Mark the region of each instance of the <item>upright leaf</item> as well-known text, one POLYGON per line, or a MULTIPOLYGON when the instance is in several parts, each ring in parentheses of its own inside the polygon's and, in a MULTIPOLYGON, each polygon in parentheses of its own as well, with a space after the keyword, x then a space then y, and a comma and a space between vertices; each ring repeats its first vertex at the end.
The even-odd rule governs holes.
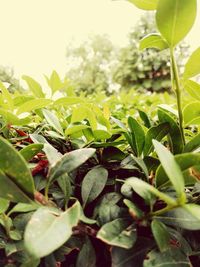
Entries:
POLYGON ((41 258, 48 255, 57 249, 65 243, 69 239, 72 234, 72 228, 77 225, 80 217, 80 206, 77 201, 72 207, 68 209, 64 212, 50 208, 46 207, 42 207, 35 212, 28 223, 25 232, 24 238, 25 246, 28 252, 33 256, 37 258, 41 258))
POLYGON ((20 154, 20 153, 16 151, 10 143, 1 137, 0 138, 0 170, 7 176, 11 178, 13 182, 17 184, 23 191, 33 196, 34 192, 34 182, 32 176, 25 160, 20 154))
POLYGON ((188 33, 192 27, 194 23, 196 17, 197 7, 197 1, 195 0, 159 0, 158 3, 156 17, 157 26, 159 30, 162 35, 166 40, 170 47, 174 46, 182 40, 188 33))
POLYGON ((187 62, 185 66, 185 70, 183 75, 184 77, 184 79, 188 79, 193 77, 199 74, 200 74, 200 47, 194 51, 191 56, 187 62))
POLYGON ((153 220, 151 224, 151 226, 152 232, 157 244, 160 251, 163 252, 168 249, 169 249, 170 239, 171 238, 168 231, 167 227, 161 222, 157 220, 153 220))
POLYGON ((29 88, 35 96, 39 98, 43 98, 44 96, 44 94, 41 87, 39 83, 32 78, 28 76, 24 75, 23 74, 22 79, 24 79, 26 81, 29 87, 29 88))
POLYGON ((185 202, 184 183, 184 179, 181 170, 179 166, 176 162, 173 156, 170 152, 170 151, 165 148, 162 144, 155 140, 153 140, 153 142, 156 152, 165 171, 167 175, 175 189, 179 198, 184 200, 185 202))
POLYGON ((83 206, 97 198, 102 191, 106 184, 108 176, 108 171, 104 168, 100 166, 98 167, 96 167, 89 171, 84 178, 82 183, 81 192, 83 202, 83 206))
POLYGON ((51 111, 46 109, 43 109, 43 114, 46 120, 49 124, 51 126, 62 135, 64 134, 63 131, 62 127, 57 116, 51 111))

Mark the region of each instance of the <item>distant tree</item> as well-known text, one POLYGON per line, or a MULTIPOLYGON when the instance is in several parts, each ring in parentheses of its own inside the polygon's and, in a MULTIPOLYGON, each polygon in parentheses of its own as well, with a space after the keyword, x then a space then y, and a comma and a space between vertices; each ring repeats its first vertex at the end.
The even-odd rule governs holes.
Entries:
POLYGON ((8 67, 0 66, 0 81, 7 83, 7 86, 8 90, 12 93, 16 90, 22 91, 22 87, 20 85, 19 80, 14 77, 14 73, 13 69, 8 67))
POLYGON ((107 35, 93 35, 88 38, 88 40, 75 47, 73 45, 67 47, 67 51, 66 56, 67 57, 68 69, 66 75, 74 84, 77 92, 83 91, 88 94, 99 91, 104 91, 108 93, 111 89, 110 85, 113 83, 111 82, 112 76, 111 70, 117 58, 116 55, 116 48, 109 39, 107 35))
MULTIPOLYGON (((118 60, 118 64, 113 72, 113 80, 121 85, 122 88, 127 89, 133 87, 143 92, 147 91, 145 90, 158 92, 165 91, 170 91, 171 86, 170 77, 170 72, 169 51, 165 50, 159 53, 159 55, 155 49, 148 49, 144 51, 139 51, 139 41, 146 35, 153 32, 156 32, 154 17, 148 14, 141 18, 138 24, 132 30, 129 35, 129 44, 125 47, 121 49, 119 55, 118 60)), ((180 68, 183 64, 183 61, 188 54, 188 45, 182 43, 178 48, 180 57, 179 55, 178 61, 180 68)))

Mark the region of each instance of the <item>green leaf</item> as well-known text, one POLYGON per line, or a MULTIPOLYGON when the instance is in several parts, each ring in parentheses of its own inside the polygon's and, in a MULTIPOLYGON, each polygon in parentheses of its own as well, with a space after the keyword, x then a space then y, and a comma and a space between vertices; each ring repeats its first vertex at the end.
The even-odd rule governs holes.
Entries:
POLYGON ((34 202, 30 203, 32 204, 20 203, 16 204, 9 212, 8 214, 9 216, 13 213, 24 213, 36 210, 40 207, 40 205, 34 202))
POLYGON ((23 191, 33 196, 35 188, 34 187, 34 182, 32 176, 25 160, 20 154, 20 153, 16 151, 10 143, 1 137, 0 138, 0 170, 6 174, 6 176, 9 176, 12 181, 18 185, 23 191))
POLYGON ((0 170, 0 185, 1 183, 0 192, 0 197, 8 200, 12 202, 16 202, 16 203, 20 202, 25 203, 30 203, 31 201, 31 199, 15 184, 9 176, 8 176, 0 170))
MULTIPOLYGON (((136 156, 140 156, 142 152, 145 140, 145 136, 144 131, 142 127, 134 118, 130 117, 128 119, 128 123, 130 130, 130 143, 131 147, 136 155, 136 156)), ((126 135, 127 137, 127 134, 126 135)))
POLYGON ((46 109, 43 109, 42 111, 44 116, 46 120, 49 124, 51 126, 62 135, 64 134, 63 131, 62 127, 57 116, 52 112, 46 109))
POLYGON ((108 171, 104 168, 100 166, 97 166, 89 171, 84 178, 82 184, 81 190, 81 194, 83 202, 83 206, 87 205, 86 204, 91 202, 97 198, 104 188, 106 184, 108 176, 108 171))
POLYGON ((137 237, 136 230, 133 226, 130 225, 130 221, 124 219, 124 218, 120 218, 108 223, 107 223, 101 227, 97 234, 97 238, 110 245, 124 248, 128 249, 132 247, 133 246, 135 242, 137 237))
POLYGON ((189 152, 190 152, 194 151, 200 147, 200 133, 198 134, 187 143, 184 148, 184 153, 189 152))
POLYGON ((200 124, 200 104, 199 104, 200 102, 192 102, 188 104, 184 107, 183 112, 184 121, 185 125, 192 124, 200 124))
POLYGON ((161 222, 157 220, 153 220, 151 224, 151 228, 152 232, 157 244, 160 251, 163 252, 168 249, 169 249, 170 239, 171 238, 168 231, 167 227, 161 222))
POLYGON ((67 153, 59 160, 56 163, 50 170, 49 175, 49 183, 53 182, 54 181, 62 175, 67 172, 68 173, 72 172, 74 170, 80 166, 85 162, 91 157, 93 156, 96 150, 92 148, 83 148, 85 149, 80 149, 67 153))
POLYGON ((105 130, 93 130, 93 135, 96 141, 97 140, 105 140, 111 138, 112 134, 109 132, 105 130))
POLYGON ((39 98, 38 99, 34 99, 26 102, 19 107, 17 111, 17 115, 22 114, 20 113, 31 112, 37 109, 43 108, 47 106, 53 102, 49 99, 39 98))
POLYGON ((157 6, 158 0, 127 0, 133 4, 137 7, 141 9, 148 10, 155 10, 157 6))
POLYGON ((196 17, 197 7, 197 1, 195 0, 159 0, 158 3, 156 17, 157 26, 161 34, 166 40, 170 47, 174 46, 182 40, 188 33, 192 27, 194 23, 196 17))
POLYGON ((9 204, 10 204, 8 200, 3 198, 0 198, 0 214, 6 212, 7 208, 8 210, 9 204))
POLYGON ((186 267, 191 267, 191 264, 188 258, 181 250, 182 249, 174 248, 169 248, 169 249, 161 253, 160 253, 155 250, 154 250, 147 254, 147 258, 144 262, 144 263, 143 267, 186 267))
POLYGON ((76 267, 96 267, 96 260, 95 249, 94 249, 92 244, 88 237, 87 239, 86 237, 86 241, 83 245, 78 255, 76 263, 76 267))
MULTIPOLYGON (((183 153, 185 154, 176 155, 175 158, 176 163, 178 164, 182 172, 183 172, 190 169, 190 172, 194 166, 196 166, 200 165, 200 155, 196 153, 183 153)), ((160 165, 161 166, 157 168, 155 179, 157 188, 158 187, 165 186, 168 182, 169 181, 167 176, 162 166, 160 165)), ((185 178, 185 183, 186 185, 190 185, 195 183, 195 179, 193 177, 193 180, 190 179, 186 180, 185 178)))
POLYGON ((29 257, 29 259, 25 262, 20 265, 20 267, 38 267, 40 262, 40 259, 36 259, 31 257, 29 257))
POLYGON ((44 98, 44 96, 45 96, 39 83, 32 78, 28 76, 24 75, 23 74, 22 79, 24 79, 26 81, 29 87, 29 88, 36 97, 40 98, 44 98))
POLYGON ((144 215, 144 214, 134 203, 127 199, 124 199, 123 201, 126 206, 128 207, 129 211, 129 213, 133 219, 142 219, 144 215))
POLYGON ((200 230, 200 206, 195 204, 187 204, 185 205, 172 210, 171 211, 166 213, 165 216, 156 216, 156 218, 162 221, 167 224, 172 225, 186 229, 191 230, 200 230))
POLYGON ((82 103, 85 101, 80 97, 63 97, 58 99, 57 99, 54 103, 55 106, 60 105, 64 105, 62 106, 68 105, 72 105, 82 103))
POLYGON ((67 129, 66 128, 65 133, 66 137, 67 135, 71 135, 75 133, 81 132, 82 130, 90 128, 88 125, 82 125, 84 124, 78 125, 74 124, 74 125, 72 124, 70 125, 69 125, 67 129))
POLYGON ((166 42, 162 37, 160 34, 154 33, 150 33, 152 34, 149 34, 143 38, 140 42, 140 44, 139 49, 142 50, 149 48, 156 48, 160 50, 163 50, 169 48, 168 44, 166 42))
POLYGON ((177 154, 182 153, 184 145, 181 134, 180 129, 178 125, 174 119, 169 113, 164 111, 160 108, 158 110, 158 117, 160 122, 165 123, 163 122, 168 122, 170 126, 169 135, 170 140, 171 152, 172 150, 174 154, 177 154))
POLYGON ((173 206, 177 204, 176 201, 167 195, 159 191, 154 187, 138 178, 134 177, 130 178, 129 178, 125 181, 125 185, 131 186, 134 191, 149 203, 157 197, 161 200, 165 201, 166 203, 171 205, 173 206))
POLYGON ((26 161, 30 161, 33 157, 43 149, 43 144, 31 144, 27 146, 20 150, 19 152, 23 157, 26 161))
POLYGON ((157 154, 163 167, 175 190, 176 190, 177 194, 180 199, 181 200, 185 201, 184 184, 184 179, 181 170, 174 157, 167 148, 165 148, 162 144, 155 140, 153 140, 153 143, 157 154))
POLYGON ((193 77, 199 74, 200 74, 200 47, 196 49, 192 54, 187 62, 185 66, 185 70, 183 75, 184 79, 188 79, 193 77))
POLYGON ((57 249, 65 243, 69 239, 72 234, 72 228, 77 225, 80 217, 80 207, 77 201, 75 204, 64 212, 46 207, 42 207, 35 212, 28 223, 26 228, 24 238, 25 246, 28 252, 32 255, 37 258, 41 258, 48 255, 57 249))
POLYGON ((161 141, 169 132, 170 128, 169 123, 165 122, 167 123, 162 123, 149 129, 147 132, 145 139, 145 144, 143 152, 144 156, 146 156, 150 154, 152 152, 153 148, 152 140, 154 139, 158 141, 161 141))
POLYGON ((9 93, 8 89, 4 86, 2 82, 0 80, 0 90, 3 97, 3 101, 5 105, 6 103, 6 106, 9 108, 7 109, 13 110, 14 106, 14 105, 11 93, 9 93))
POLYGON ((186 80, 184 83, 184 89, 194 98, 196 99, 194 100, 199 100, 200 102, 200 84, 197 83, 197 82, 190 80, 186 80))
POLYGON ((111 251, 112 261, 112 266, 115 267, 139 267, 143 266, 143 262, 145 257, 147 253, 151 248, 153 244, 152 240, 146 239, 148 238, 139 237, 138 238, 134 246, 130 249, 125 249, 118 247, 113 247, 111 251))
POLYGON ((54 70, 51 75, 50 79, 47 79, 49 78, 45 76, 46 80, 48 84, 51 89, 53 95, 56 91, 57 91, 61 89, 63 89, 64 85, 59 76, 57 72, 54 70))
POLYGON ((16 125, 18 126, 27 124, 31 122, 31 119, 27 117, 23 118, 24 119, 19 119, 15 114, 14 116, 13 112, 8 111, 5 109, 0 108, 0 114, 6 122, 7 124, 16 125))

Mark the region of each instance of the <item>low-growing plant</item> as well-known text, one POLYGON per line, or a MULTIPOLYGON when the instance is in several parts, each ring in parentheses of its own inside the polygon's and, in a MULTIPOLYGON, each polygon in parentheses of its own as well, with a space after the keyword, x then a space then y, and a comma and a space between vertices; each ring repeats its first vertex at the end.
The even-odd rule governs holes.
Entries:
MULTIPOLYGON (((47 81, 51 90, 47 96, 40 85, 29 76, 23 76, 29 87, 29 94, 23 96, 18 92, 11 94, 4 85, 0 82, 0 125, 0 258, 0 266, 34 266, 67 266, 74 267, 89 266, 135 267, 181 266, 199 266, 200 262, 199 232, 200 228, 200 188, 199 184, 200 170, 200 136, 198 132, 199 116, 199 84, 190 79, 200 73, 199 48, 194 52, 186 64, 184 73, 179 76, 173 52, 176 44, 183 39, 193 25, 196 15, 196 0, 151 0, 145 1, 129 0, 140 8, 156 10, 157 26, 160 32, 146 37, 140 43, 141 48, 155 47, 161 49, 168 49, 171 60, 172 85, 176 94, 177 108, 164 104, 159 104, 157 109, 148 114, 148 107, 143 111, 138 104, 129 112, 129 108, 122 106, 128 100, 122 95, 121 114, 117 106, 117 100, 112 98, 101 100, 102 106, 88 98, 74 95, 67 81, 62 81, 55 70, 47 81), (180 101, 183 88, 196 100, 191 102, 180 101), (64 95, 56 95, 58 91, 64 95), (111 102, 111 110, 107 104, 111 102)), ((141 107, 148 102, 146 97, 141 107)), ((144 98, 138 96, 138 101, 144 98)), ((95 97, 100 99, 101 95, 95 97)))

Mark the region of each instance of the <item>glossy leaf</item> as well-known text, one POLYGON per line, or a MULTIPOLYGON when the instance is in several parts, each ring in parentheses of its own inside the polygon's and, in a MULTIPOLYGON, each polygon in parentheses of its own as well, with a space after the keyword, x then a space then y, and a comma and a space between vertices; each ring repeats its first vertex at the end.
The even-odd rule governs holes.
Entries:
POLYGON ((42 88, 39 83, 29 76, 23 75, 22 78, 23 79, 26 81, 29 87, 29 88, 35 96, 39 98, 43 98, 44 96, 44 92, 43 94, 42 88))
POLYGON ((158 141, 161 141, 169 132, 170 128, 169 123, 165 122, 167 123, 162 123, 149 129, 147 132, 145 139, 145 144, 143 152, 144 156, 145 156, 149 155, 152 151, 153 149, 153 145, 152 140, 154 139, 158 141))
POLYGON ((151 228, 154 238, 156 241, 158 247, 161 252, 163 252, 168 249, 169 249, 170 239, 171 238, 168 231, 167 227, 161 222, 157 220, 153 220, 151 224, 151 228))
POLYGON ((49 99, 41 98, 39 99, 34 99, 26 102, 19 107, 17 111, 17 115, 21 114, 22 113, 34 111, 34 110, 43 108, 47 106, 53 102, 49 99))
POLYGON ((131 147, 136 155, 136 156, 140 156, 142 152, 144 144, 145 138, 145 136, 144 131, 142 127, 134 118, 130 117, 128 119, 128 123, 130 130, 130 143, 131 147))
POLYGON ((20 153, 16 151, 10 143, 1 137, 0 138, 0 170, 5 173, 5 175, 11 178, 13 182, 17 185, 25 192, 33 196, 34 192, 34 182, 32 176, 25 160, 20 154, 20 153))
POLYGON ((132 226, 130 226, 130 222, 125 220, 124 218, 120 218, 103 225, 97 234, 97 238, 110 245, 124 248, 128 249, 132 247, 135 242, 137 237, 136 233, 136 229, 132 226))
POLYGON ((96 199, 102 191, 104 188, 106 184, 108 176, 108 171, 104 168, 100 166, 94 168, 87 173, 83 180, 81 190, 81 194, 83 202, 83 206, 84 206, 88 203, 96 199))
POLYGON ((69 239, 72 234, 72 228, 77 225, 80 217, 80 207, 77 201, 72 207, 68 209, 64 212, 46 207, 42 207, 35 212, 28 223, 25 232, 24 238, 25 246, 28 252, 36 258, 40 258, 48 255, 57 249, 65 243, 69 239))
POLYGON ((49 182, 53 182, 54 181, 66 172, 69 173, 76 169, 77 168, 85 162, 91 157, 94 155, 95 151, 95 149, 91 148, 87 148, 83 149, 80 149, 67 153, 59 160, 56 163, 50 170, 49 175, 49 182))
POLYGON ((141 9, 148 10, 155 10, 157 6, 158 0, 127 0, 132 3, 137 7, 141 9))
POLYGON ((168 205, 169 204, 173 206, 176 205, 176 201, 167 195, 159 191, 154 187, 138 178, 132 177, 134 178, 129 178, 125 181, 125 185, 131 186, 134 191, 144 199, 148 203, 150 203, 157 197, 161 200, 165 201, 168 205))
POLYGON ((0 170, 0 185, 1 183, 0 192, 0 197, 15 203, 21 202, 24 203, 30 203, 31 201, 31 199, 15 184, 10 177, 0 170))
POLYGON ((171 152, 172 150, 174 154, 177 154, 182 153, 184 145, 181 134, 180 129, 178 125, 172 116, 167 112, 166 112, 160 108, 159 107, 158 112, 159 121, 163 123, 165 122, 169 123, 170 127, 169 134, 170 141, 169 145, 171 146, 171 152))
POLYGON ((62 135, 64 134, 63 131, 62 127, 57 116, 52 112, 46 109, 42 109, 44 110, 42 111, 44 116, 46 120, 49 124, 51 126, 58 132, 62 135))
POLYGON ((167 175, 173 186, 176 191, 179 198, 184 200, 185 195, 184 190, 184 179, 181 170, 174 157, 167 148, 162 145, 162 144, 155 140, 153 140, 153 143, 157 154, 160 160, 161 164, 167 175))
MULTIPOLYGON (((200 155, 196 153, 185 153, 183 154, 177 155, 175 156, 175 160, 179 166, 182 172, 183 172, 190 169, 190 172, 192 172, 193 167, 199 165, 200 165, 200 155)), ((155 179, 157 188, 158 187, 165 186, 168 182, 169 181, 167 176, 162 166, 161 166, 157 169, 155 179)), ((195 181, 195 177, 194 176, 192 181, 191 179, 186 180, 185 178, 185 184, 188 185, 194 184, 196 180, 195 181)))
POLYGON ((200 107, 199 102, 190 102, 189 104, 184 107, 183 111, 184 121, 185 125, 192 124, 200 124, 200 107))
POLYGON ((188 60, 185 66, 185 70, 183 75, 184 77, 184 79, 188 79, 198 75, 199 73, 200 75, 200 47, 196 49, 192 54, 188 60))
POLYGON ((43 149, 43 144, 31 144, 27 146, 20 150, 19 152, 23 157, 26 161, 30 161, 33 157, 43 149))
POLYGON ((174 209, 167 213, 162 217, 163 216, 156 216, 156 218, 162 221, 167 224, 172 225, 186 229, 191 230, 200 230, 200 206, 195 204, 186 204, 186 205, 174 209))
POLYGON ((184 83, 184 89, 194 98, 196 99, 194 100, 199 100, 200 102, 200 84, 194 81, 190 80, 186 80, 184 83))
POLYGON ((159 0, 158 3, 156 17, 157 26, 161 34, 165 39, 169 45, 169 46, 173 47, 174 46, 182 40, 188 33, 192 27, 194 23, 196 17, 197 7, 197 1, 195 0, 159 0))
POLYGON ((167 49, 169 47, 165 40, 161 37, 162 36, 156 33, 151 33, 153 34, 150 34, 144 37, 140 42, 140 47, 139 45, 140 50, 143 50, 149 48, 155 48, 161 50, 167 49))

